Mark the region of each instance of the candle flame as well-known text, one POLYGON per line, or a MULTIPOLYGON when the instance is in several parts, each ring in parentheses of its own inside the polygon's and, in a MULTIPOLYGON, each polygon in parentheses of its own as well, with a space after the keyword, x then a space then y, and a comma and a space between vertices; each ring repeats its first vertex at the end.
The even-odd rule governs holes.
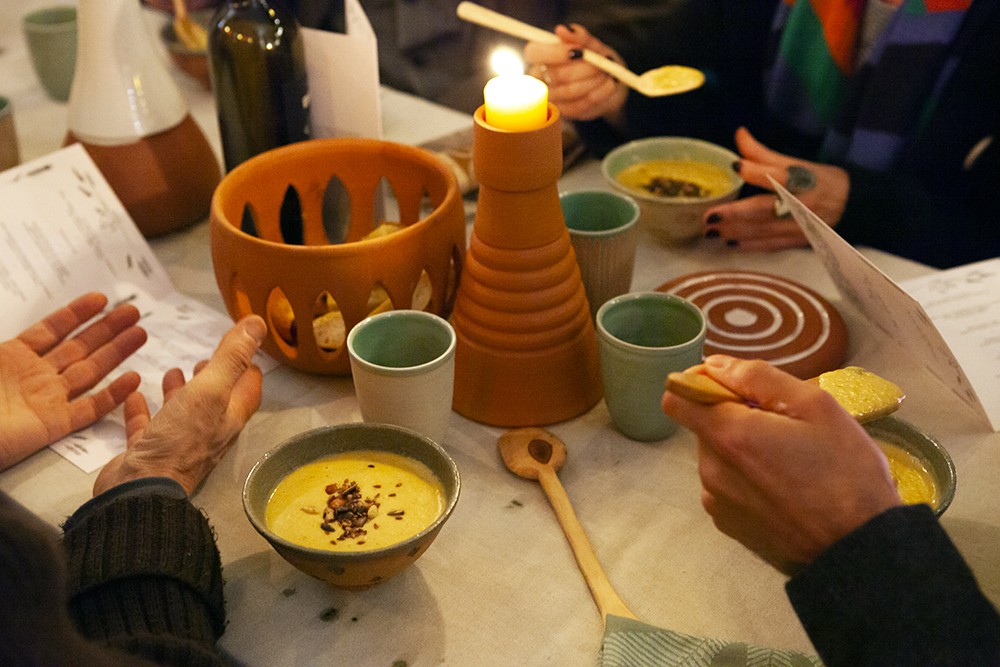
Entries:
POLYGON ((524 73, 524 65, 522 59, 516 51, 507 47, 499 47, 492 53, 490 63, 492 68, 498 75, 503 76, 519 75, 524 73))

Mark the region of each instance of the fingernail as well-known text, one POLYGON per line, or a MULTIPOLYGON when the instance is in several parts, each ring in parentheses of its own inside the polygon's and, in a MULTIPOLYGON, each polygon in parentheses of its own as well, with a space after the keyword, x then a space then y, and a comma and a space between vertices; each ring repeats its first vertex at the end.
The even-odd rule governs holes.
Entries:
POLYGON ((730 239, 726 240, 726 245, 733 248, 738 247, 739 243, 738 240, 734 239, 730 239))
POLYGON ((577 60, 583 58, 583 53, 582 49, 576 48, 568 51, 568 57, 573 60, 577 60))
POLYGON ((244 330, 255 340, 258 345, 263 342, 267 334, 266 324, 264 323, 263 319, 258 316, 252 316, 245 319, 244 330))
POLYGON ((705 220, 706 224, 713 225, 719 223, 721 220, 721 215, 717 213, 711 213, 705 220))
POLYGON ((720 236, 719 230, 714 228, 710 228, 704 233, 705 238, 716 238, 720 236))
POLYGON ((726 365, 728 360, 724 357, 720 355, 717 354, 706 357, 703 361, 703 365, 710 366, 716 368, 721 368, 726 365))
POLYGON ((740 172, 741 168, 742 165, 740 160, 735 160, 732 164, 732 168, 736 173, 740 172))

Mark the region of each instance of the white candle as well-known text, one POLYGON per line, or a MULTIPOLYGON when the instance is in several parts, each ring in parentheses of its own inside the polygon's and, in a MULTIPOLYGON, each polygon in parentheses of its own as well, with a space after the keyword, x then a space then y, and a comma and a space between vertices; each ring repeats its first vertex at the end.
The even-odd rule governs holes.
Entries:
POLYGON ((544 126, 548 119, 548 88, 542 81, 524 74, 504 74, 489 80, 484 89, 485 111, 485 119, 488 124, 496 128, 511 131, 528 131, 544 126))

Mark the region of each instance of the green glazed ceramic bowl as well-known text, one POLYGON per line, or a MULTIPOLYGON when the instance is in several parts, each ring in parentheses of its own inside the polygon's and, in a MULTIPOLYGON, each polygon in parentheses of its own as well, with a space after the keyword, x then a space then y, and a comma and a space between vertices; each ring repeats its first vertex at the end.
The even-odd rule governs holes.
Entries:
POLYGON ((458 500, 460 489, 459 471, 453 460, 439 444, 410 430, 385 424, 353 423, 317 428, 292 437, 268 452, 253 466, 246 480, 243 493, 244 510, 252 525, 284 559, 303 572, 340 588, 357 590, 369 588, 398 574, 419 558, 432 543, 451 514, 458 500), (443 509, 431 525, 416 535, 387 547, 366 551, 342 552, 304 547, 283 539, 268 529, 265 517, 267 503, 278 483, 289 473, 305 464, 339 453, 360 450, 370 450, 390 452, 421 462, 432 471, 444 489, 443 509))
POLYGON ((902 448, 917 458, 931 475, 937 488, 937 501, 933 509, 937 516, 941 516, 953 500, 956 488, 956 469, 948 451, 936 440, 903 420, 889 416, 866 423, 864 427, 873 438, 884 441, 902 448))
POLYGON ((732 164, 740 158, 735 152, 703 140, 683 137, 651 137, 626 143, 612 150, 602 161, 602 173, 611 186, 633 197, 638 201, 641 211, 639 226, 669 245, 691 245, 704 236, 703 216, 708 209, 720 203, 735 199, 744 181, 732 170, 732 164), (620 172, 632 165, 650 160, 690 161, 703 162, 722 170, 728 178, 730 187, 724 192, 712 197, 661 196, 623 185, 617 178, 620 172))

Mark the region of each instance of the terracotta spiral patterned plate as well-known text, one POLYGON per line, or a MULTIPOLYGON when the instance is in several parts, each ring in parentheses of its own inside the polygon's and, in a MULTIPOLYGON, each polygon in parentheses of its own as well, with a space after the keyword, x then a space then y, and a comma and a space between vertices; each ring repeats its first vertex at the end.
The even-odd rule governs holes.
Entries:
POLYGON ((656 289, 684 297, 701 308, 707 319, 706 355, 720 353, 747 359, 763 359, 800 378, 809 378, 839 367, 846 356, 848 338, 846 326, 838 311, 825 299, 810 289, 780 276, 746 271, 695 272, 669 281, 656 289))

